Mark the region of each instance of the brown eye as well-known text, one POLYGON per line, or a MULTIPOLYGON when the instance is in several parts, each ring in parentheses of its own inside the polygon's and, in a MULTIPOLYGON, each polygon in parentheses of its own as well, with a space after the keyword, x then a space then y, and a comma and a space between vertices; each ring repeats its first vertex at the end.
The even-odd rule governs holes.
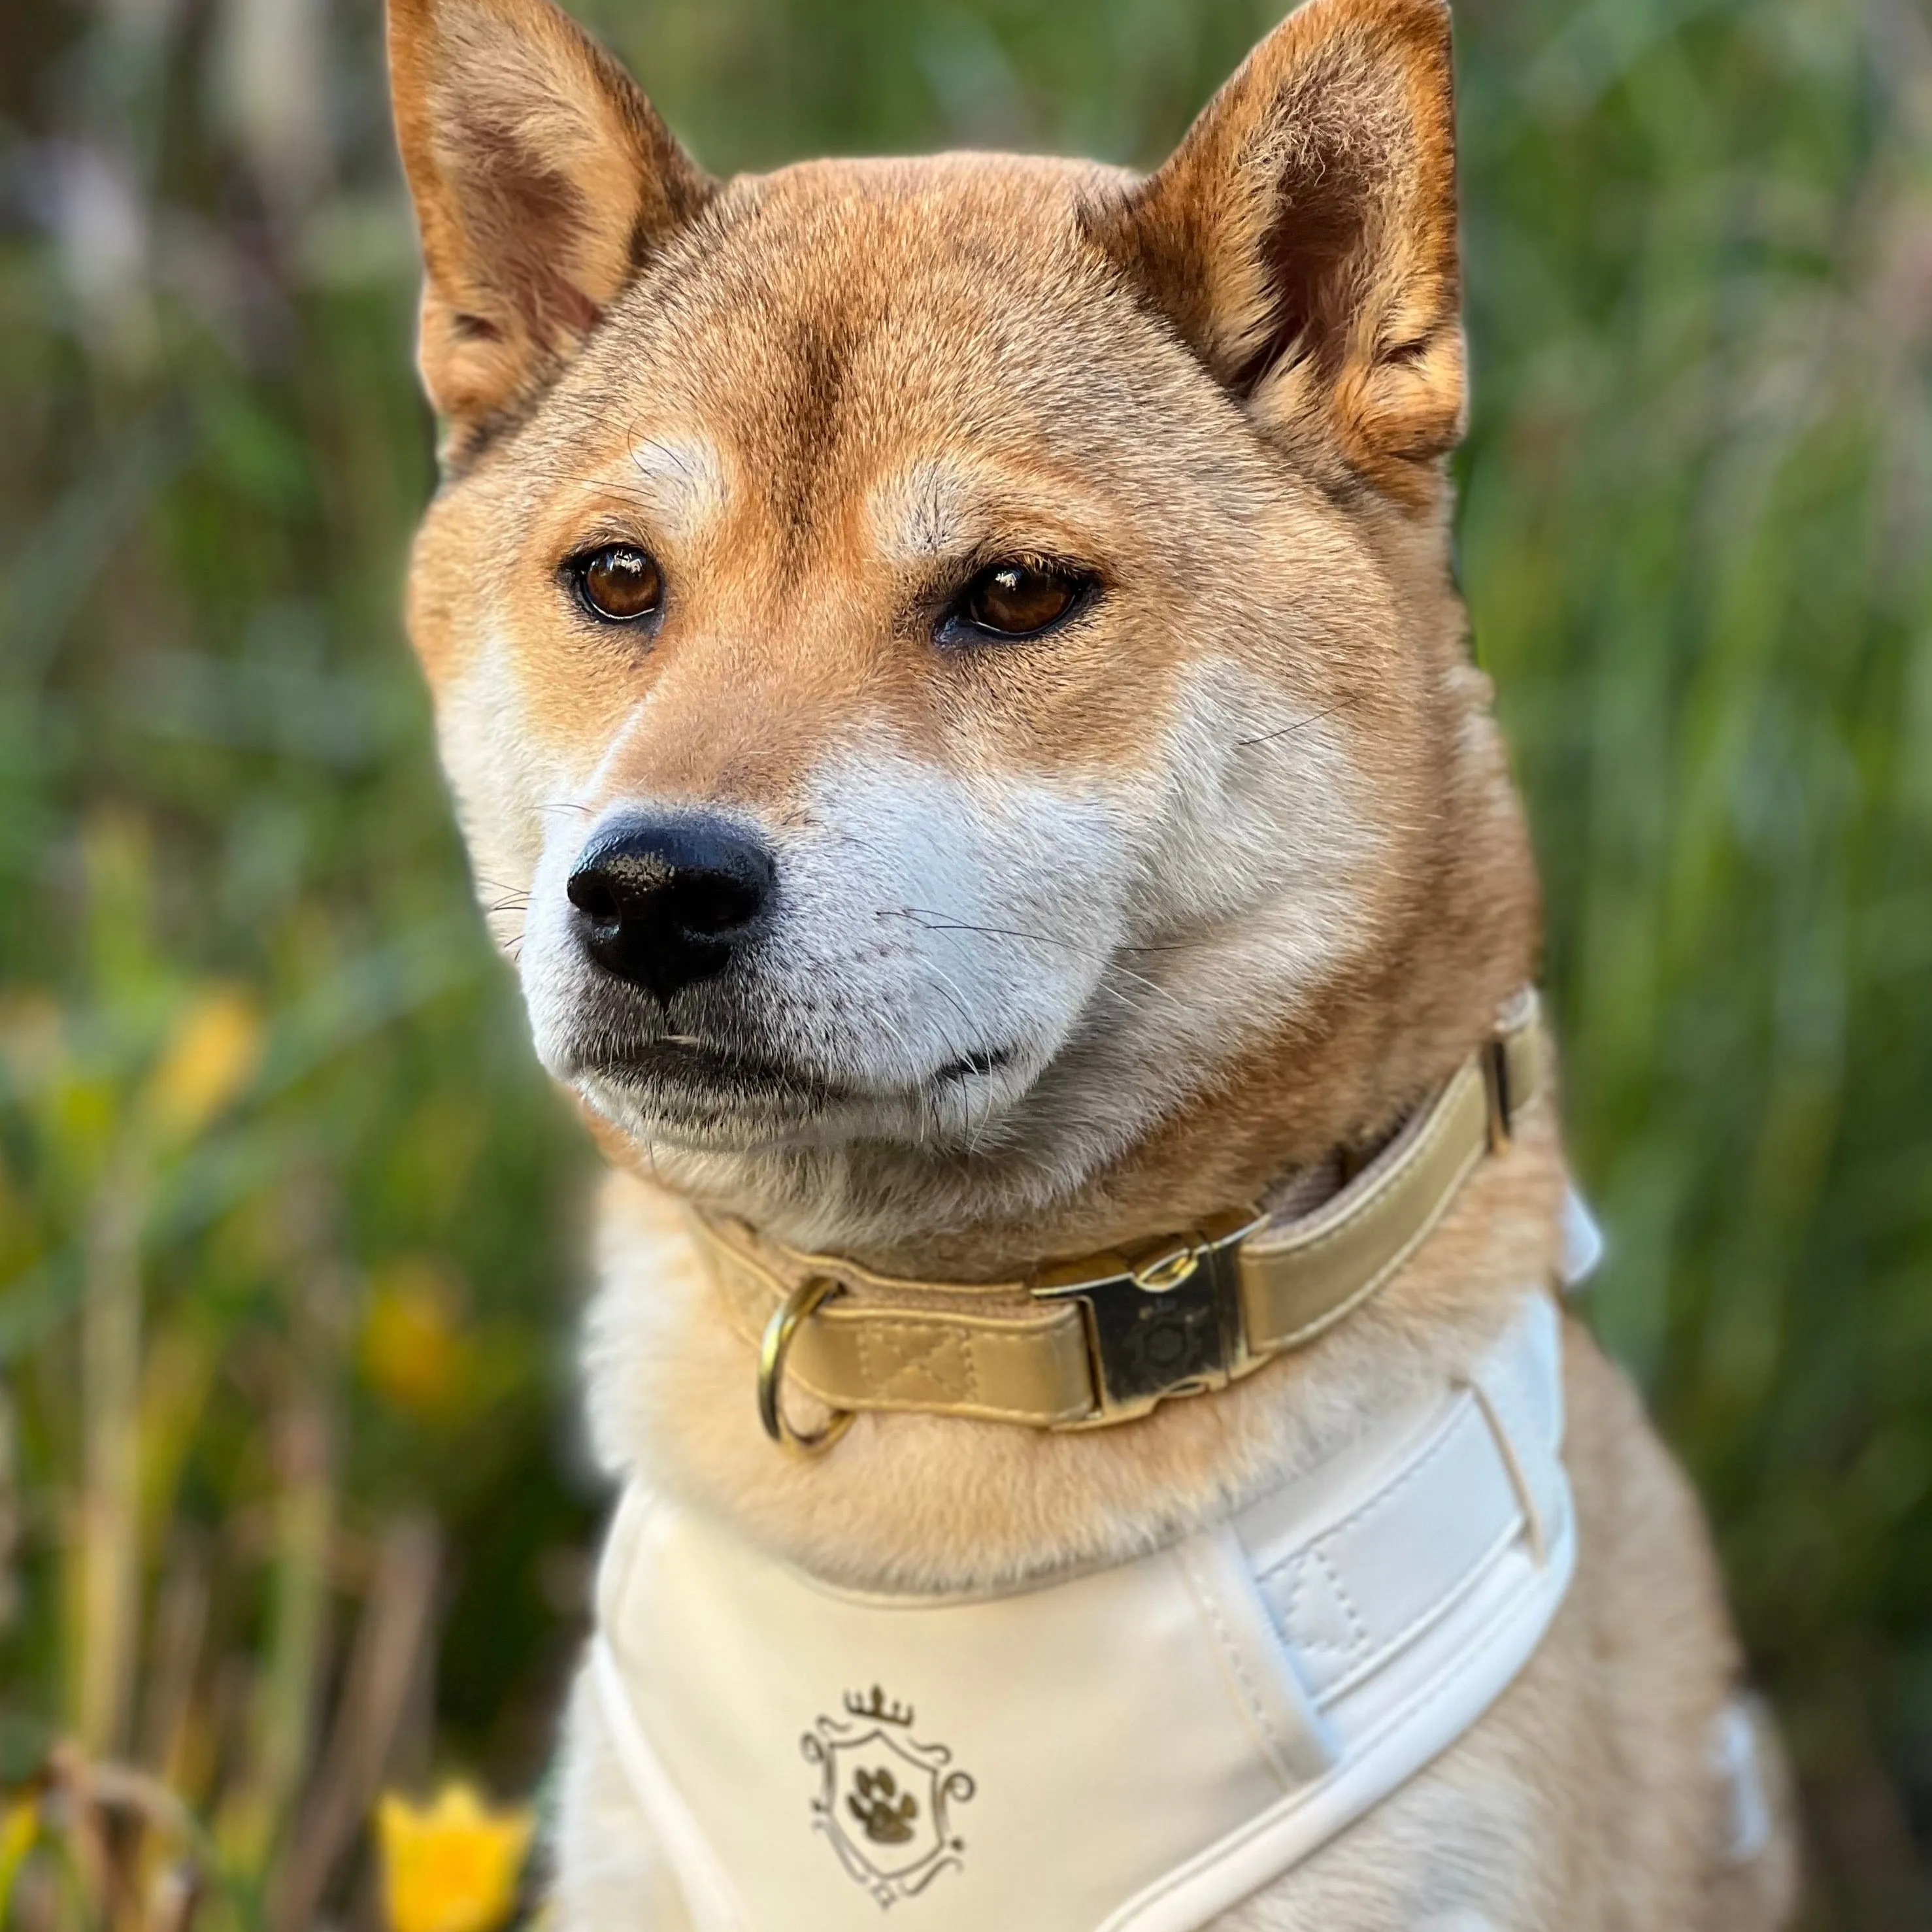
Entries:
POLYGON ((632 545, 611 544, 588 552, 574 560, 571 566, 580 600, 594 616, 608 622, 627 624, 654 614, 662 606, 663 595, 662 575, 655 560, 645 550, 632 545))
POLYGON ((1046 630, 1069 614, 1087 586, 1086 580, 1070 571, 1018 562, 998 564, 983 572, 970 584, 957 610, 970 626, 980 632, 1006 638, 1026 638, 1046 630))

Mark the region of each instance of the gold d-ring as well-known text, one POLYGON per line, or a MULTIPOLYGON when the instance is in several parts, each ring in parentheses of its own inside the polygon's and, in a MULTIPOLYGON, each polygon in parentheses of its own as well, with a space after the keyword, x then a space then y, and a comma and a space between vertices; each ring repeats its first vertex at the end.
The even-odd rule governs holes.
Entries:
POLYGON ((824 1452, 841 1438, 854 1420, 854 1411, 835 1409, 825 1426, 809 1436, 794 1430, 784 1414, 782 1400, 783 1372, 787 1356, 800 1326, 829 1298, 841 1291, 842 1284, 829 1276, 813 1274, 791 1291, 772 1314, 762 1334, 758 1383, 758 1400, 760 1419, 768 1436, 791 1453, 807 1456, 824 1452))

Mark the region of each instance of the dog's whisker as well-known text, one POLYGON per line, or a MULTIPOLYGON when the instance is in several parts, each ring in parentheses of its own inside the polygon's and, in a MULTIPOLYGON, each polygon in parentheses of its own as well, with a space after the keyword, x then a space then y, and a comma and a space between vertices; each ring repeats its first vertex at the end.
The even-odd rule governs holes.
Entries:
MULTIPOLYGON (((969 1037, 977 1030, 974 1025, 971 1012, 956 984, 938 966, 928 961, 927 967, 939 984, 940 990, 954 1006, 967 1026, 969 1037)), ((962 1087, 966 1114, 967 1142, 968 1154, 976 1153, 976 1136, 972 1118, 971 1087, 969 1081, 962 1087)), ((945 1048, 951 1060, 959 1058, 953 1043, 947 1042, 945 1048)), ((986 1111, 990 1113, 990 1098, 986 1111)))
POLYGON ((1133 982, 1136 985, 1168 1001, 1178 1011, 1186 1012, 1185 1005, 1172 990, 1147 976, 1136 972, 1120 963, 1117 958, 1108 961, 1104 973, 1116 974, 1133 982))
POLYGON ((901 917, 928 932, 960 932, 1082 951, 1087 950, 1076 941, 1018 928, 992 926, 960 919, 938 910, 914 906, 904 906, 896 908, 878 908, 876 916, 881 918, 901 917))
POLYGON ((1314 713, 1270 731, 1235 740, 1232 749, 1246 750, 1270 744, 1302 732, 1353 706, 1360 700, 1353 694, 1314 713))

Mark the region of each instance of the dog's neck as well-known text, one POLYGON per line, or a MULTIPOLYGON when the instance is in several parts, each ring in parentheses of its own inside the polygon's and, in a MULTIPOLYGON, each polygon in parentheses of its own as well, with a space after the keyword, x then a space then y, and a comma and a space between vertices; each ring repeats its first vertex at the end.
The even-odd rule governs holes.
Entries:
MULTIPOLYGON (((865 1588, 958 1590, 1122 1557, 1156 1537, 1185 1531, 1333 1454, 1374 1418, 1464 1370, 1500 1330, 1525 1288, 1554 1278, 1564 1172, 1552 1102, 1534 1106, 1508 1148, 1482 1167, 1397 1278, 1323 1340, 1217 1393, 1172 1402, 1128 1426, 1072 1434, 925 1415, 866 1414, 830 1454, 807 1463, 785 1456, 763 1435, 754 1411, 755 1352, 726 1318, 715 1280, 673 1192, 628 1174, 612 1185, 605 1226, 605 1283, 592 1318, 589 1359, 592 1430, 604 1461, 621 1475, 640 1474, 713 1509, 764 1546, 817 1572, 865 1588)), ((874 1244, 809 1240, 886 1271, 932 1279, 1000 1276, 1136 1233, 1163 1231, 1269 1186, 1400 1119, 1488 1030, 1501 1000, 1521 982, 1498 968, 1494 976, 1470 974, 1467 996, 1420 1022, 1397 1027, 1365 996, 1359 1016, 1338 1021, 1304 1064, 1324 1073, 1298 1078, 1292 1058, 1260 1061, 1182 1112, 1051 1214, 998 1214, 954 1231, 874 1244)), ((815 1229, 810 1206, 782 1199, 754 1224, 782 1241, 790 1226, 815 1229)))
POLYGON ((614 1162, 795 1250, 836 1253, 885 1274, 967 1281, 1013 1278, 1047 1258, 1142 1241, 1238 1207, 1304 1207, 1384 1140, 1488 1034, 1504 999, 1523 982, 1522 964, 1511 958, 1441 997, 1396 1006, 1387 988, 1369 982, 1325 1005, 1318 1024, 1292 1022, 1271 1031, 1234 1065, 1180 1070, 1176 1100, 1127 1148, 1081 1169, 1060 1150, 1025 1143, 976 1150, 871 1144, 712 1154, 655 1145, 643 1155, 595 1120, 590 1124, 614 1162))
POLYGON ((757 1351, 727 1317, 710 1258, 693 1240, 682 1204, 628 1174, 614 1179, 606 1198, 604 1284, 591 1316, 587 1358, 593 1440, 613 1473, 667 1488, 717 1513, 757 1543, 816 1573, 862 1588, 963 1590, 1110 1561, 1215 1519, 1233 1505, 1324 1460, 1381 1415, 1466 1370, 1499 1331, 1526 1288, 1555 1278, 1564 1171, 1551 1104, 1533 1107, 1509 1148, 1482 1166, 1397 1278, 1313 1346, 1291 1352, 1219 1392, 1166 1402, 1144 1420, 1100 1431, 1066 1432, 921 1414, 863 1414, 830 1454, 805 1462, 779 1451, 760 1430, 754 1400, 757 1351))

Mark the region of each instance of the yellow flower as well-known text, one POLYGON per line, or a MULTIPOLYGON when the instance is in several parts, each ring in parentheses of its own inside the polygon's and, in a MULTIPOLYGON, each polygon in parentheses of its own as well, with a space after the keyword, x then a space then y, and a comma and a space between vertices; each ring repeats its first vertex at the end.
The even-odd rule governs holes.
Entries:
POLYGON ((166 1132, 188 1136, 202 1128, 237 1095, 253 1076, 261 1053, 262 1024, 258 1010, 246 994, 235 988, 218 986, 205 992, 182 1015, 152 1077, 146 1098, 152 1117, 166 1132))
POLYGON ((422 1418, 434 1418, 448 1412, 463 1394, 474 1365, 472 1344, 463 1330, 463 1285, 442 1263, 430 1257, 407 1257, 389 1263, 374 1273, 360 1341, 360 1363, 367 1380, 395 1406, 422 1418))
POLYGON ((492 1932, 512 1912, 532 1831, 533 1819, 527 1808, 493 1811, 485 1808, 473 1785, 458 1782, 445 1786, 432 1805, 422 1809, 394 1792, 385 1795, 377 1808, 376 1828, 383 1856, 385 1908, 391 1932, 492 1932))
POLYGON ((16 1800, 0 1813, 0 1915, 4 1913, 16 1876, 38 1837, 39 1820, 37 1802, 29 1798, 16 1800))

